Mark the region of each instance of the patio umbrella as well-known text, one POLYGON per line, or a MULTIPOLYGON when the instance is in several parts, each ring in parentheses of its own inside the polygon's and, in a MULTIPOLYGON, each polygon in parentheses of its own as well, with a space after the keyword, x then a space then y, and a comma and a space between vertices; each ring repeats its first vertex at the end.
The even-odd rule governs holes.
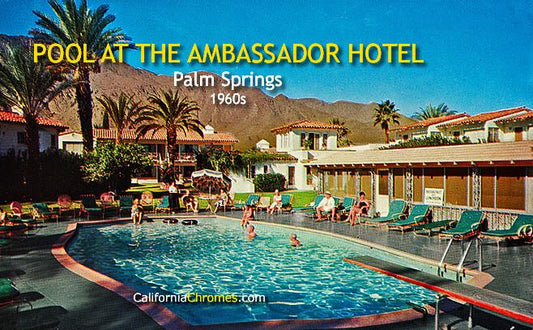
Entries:
POLYGON ((200 191, 208 193, 217 192, 221 189, 228 191, 231 187, 231 180, 227 176, 220 172, 206 169, 196 171, 191 174, 192 182, 193 187, 200 191))

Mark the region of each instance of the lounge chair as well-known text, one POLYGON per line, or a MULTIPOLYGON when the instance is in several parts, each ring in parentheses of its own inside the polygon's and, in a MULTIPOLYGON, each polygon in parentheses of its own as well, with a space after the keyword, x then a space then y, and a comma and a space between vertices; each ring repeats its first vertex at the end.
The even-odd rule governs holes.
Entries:
POLYGON ((235 203, 234 205, 234 209, 244 209, 245 206, 254 206, 259 202, 260 196, 257 194, 253 194, 249 195, 245 203, 235 203))
POLYGON ((388 224, 387 226, 389 230, 399 230, 403 232, 406 230, 412 229, 412 227, 426 222, 430 211, 428 205, 420 204, 422 205, 414 205, 409 215, 406 219, 396 221, 388 224))
POLYGON ((104 208, 98 206, 94 195, 82 195, 80 196, 81 200, 80 217, 84 214, 86 215, 87 219, 88 221, 91 213, 101 213, 103 220, 105 213, 104 208))
POLYGON ((36 219, 42 220, 44 223, 44 220, 52 218, 55 218, 57 223, 59 216, 58 211, 54 211, 50 210, 47 204, 42 202, 40 203, 34 203, 32 204, 34 216, 35 220, 36 219))
POLYGON ((479 234, 482 220, 483 218, 483 213, 480 211, 467 210, 462 213, 460 218, 456 226, 443 232, 438 235, 442 238, 451 238, 455 240, 463 240, 479 234))
POLYGON ((371 226, 375 226, 384 225, 388 223, 400 220, 405 213, 406 205, 405 201, 401 200, 395 200, 390 203, 389 211, 387 216, 380 217, 369 219, 364 224, 371 226))
POLYGON ((271 201, 270 197, 265 196, 261 196, 259 199, 258 204, 257 202, 256 207, 258 211, 265 210, 265 211, 270 207, 271 201))
POLYGON ((0 308, 2 308, 16 304, 16 300, 20 293, 11 280, 10 280, 6 278, 0 278, 0 308))
POLYGON ((169 214, 171 212, 170 207, 169 196, 163 196, 160 201, 160 202, 155 208, 155 210, 156 214, 158 210, 168 210, 169 214))
POLYGON ((119 203, 119 215, 122 214, 122 211, 130 212, 131 214, 131 210, 133 205, 133 197, 130 195, 126 195, 124 196, 120 196, 119 203))
POLYGON ((278 209, 279 212, 287 211, 291 212, 293 208, 292 205, 292 200, 293 196, 289 194, 282 194, 281 197, 281 207, 279 208, 278 209))
POLYGON ((301 207, 294 207, 292 210, 292 212, 302 212, 312 210, 314 211, 316 207, 321 202, 324 197, 324 195, 317 195, 314 200, 310 205, 301 207))
POLYGON ((339 215, 340 216, 349 214, 349 213, 355 202, 355 199, 352 197, 344 197, 342 203, 342 209, 337 208, 337 215, 339 215))
POLYGON ((60 218, 64 213, 72 212, 74 216, 76 214, 76 210, 72 206, 74 205, 70 196, 66 194, 62 195, 58 196, 57 203, 59 207, 58 213, 60 218))
POLYGON ((533 215, 520 214, 515 220, 509 229, 499 230, 492 230, 480 233, 480 237, 490 239, 496 240, 517 241, 522 240, 531 241, 533 238, 533 215))
POLYGON ((154 211, 155 208, 153 195, 151 191, 144 191, 141 195, 141 201, 140 199, 141 205, 142 205, 145 212, 149 209, 150 211, 154 211))
POLYGON ((430 236, 435 233, 439 233, 444 230, 445 230, 454 226, 457 221, 453 220, 443 220, 439 221, 436 221, 429 223, 413 226, 412 228, 415 234, 415 235, 419 235, 430 236))
MULTIPOLYGON (((317 208, 319 204, 317 204, 315 208, 313 210, 303 211, 302 213, 306 214, 308 216, 315 217, 317 212, 316 208, 317 208)), ((334 209, 336 210, 338 206, 340 203, 340 198, 336 197, 333 197, 334 201, 334 209)), ((321 212, 322 216, 325 216, 327 220, 328 218, 329 220, 330 215, 332 215, 332 210, 326 212, 324 211, 321 212)))
POLYGON ((14 202, 10 203, 10 208, 13 215, 17 217, 23 218, 27 218, 31 217, 31 214, 27 213, 26 214, 23 210, 23 207, 21 203, 16 201, 12 201, 14 202))

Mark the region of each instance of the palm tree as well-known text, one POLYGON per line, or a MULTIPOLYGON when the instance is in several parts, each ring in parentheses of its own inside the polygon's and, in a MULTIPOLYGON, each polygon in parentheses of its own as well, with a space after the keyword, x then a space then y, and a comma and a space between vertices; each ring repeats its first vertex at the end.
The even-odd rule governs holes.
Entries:
POLYGON ((414 113, 414 114, 411 118, 418 120, 425 120, 430 118, 439 117, 450 115, 456 113, 456 111, 452 110, 449 109, 448 106, 443 103, 442 103, 437 106, 433 106, 430 104, 426 105, 426 107, 419 107, 419 111, 414 113))
POLYGON ((142 110, 146 108, 140 101, 136 101, 132 95, 122 92, 117 98, 113 98, 107 95, 103 95, 102 97, 97 97, 97 100, 104 110, 104 114, 112 123, 116 130, 115 144, 117 145, 121 143, 122 139, 122 134, 125 129, 132 127, 133 123, 142 110))
POLYGON ((112 15, 107 14, 109 7, 105 5, 101 5, 95 10, 88 9, 87 0, 82 0, 78 8, 74 0, 65 0, 62 6, 56 0, 50 0, 49 4, 57 17, 57 21, 38 11, 33 12, 39 18, 36 23, 40 28, 33 29, 29 32, 36 40, 46 43, 57 43, 65 47, 70 44, 87 45, 88 62, 80 61, 75 64, 64 63, 75 73, 75 81, 76 99, 78 106, 78 113, 83 139, 84 151, 90 151, 93 147, 93 133, 92 128, 93 104, 91 87, 89 78, 91 72, 98 73, 100 69, 99 60, 102 56, 107 45, 130 42, 130 38, 123 34, 121 28, 107 28, 116 18, 112 15), (94 59, 95 63, 87 63, 94 59))
POLYGON ((137 128, 137 137, 141 137, 150 132, 154 133, 160 130, 165 130, 167 139, 167 146, 170 164, 174 164, 178 152, 177 137, 177 132, 180 131, 186 134, 191 131, 195 132, 203 137, 203 125, 198 118, 198 113, 201 109, 196 102, 190 100, 186 97, 181 97, 178 89, 175 91, 170 90, 166 91, 162 90, 158 93, 153 93, 149 95, 148 100, 150 104, 147 108, 141 111, 134 123, 137 128))
POLYGON ((337 133, 339 145, 344 146, 344 145, 348 145, 352 142, 347 138, 347 136, 350 132, 350 130, 345 126, 345 122, 340 120, 339 118, 331 118, 328 122, 329 124, 338 125, 342 127, 337 130, 337 133))
POLYGON ((374 126, 380 125, 383 130, 384 130, 386 143, 389 143, 390 139, 389 133, 390 127, 394 124, 399 125, 399 109, 395 109, 395 104, 389 100, 386 100, 376 106, 375 110, 374 119, 374 126))
POLYGON ((21 111, 25 121, 25 135, 27 147, 27 157, 28 170, 27 177, 33 198, 38 188, 38 171, 40 166, 39 147, 39 130, 38 117, 42 111, 48 109, 49 102, 53 100, 62 90, 68 86, 68 82, 60 71, 54 69, 47 63, 43 61, 34 63, 29 44, 15 47, 7 46, 0 52, 0 105, 6 109, 17 108, 21 111))

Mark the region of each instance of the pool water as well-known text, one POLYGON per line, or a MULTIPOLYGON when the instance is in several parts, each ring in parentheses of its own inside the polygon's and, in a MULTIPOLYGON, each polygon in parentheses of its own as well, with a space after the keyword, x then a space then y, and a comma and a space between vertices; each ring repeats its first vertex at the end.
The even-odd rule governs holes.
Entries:
POLYGON ((186 321, 194 325, 284 319, 317 319, 353 317, 394 311, 410 308, 409 302, 422 305, 434 299, 434 293, 420 287, 344 262, 343 257, 369 253, 355 243, 330 236, 296 229, 290 229, 255 223, 258 236, 252 240, 247 239, 237 221, 220 218, 199 219, 198 226, 186 226, 178 224, 148 223, 135 227, 131 224, 81 227, 78 236, 69 249, 70 255, 81 263, 128 285, 141 293, 178 294, 198 293, 207 294, 265 295, 267 302, 251 304, 197 303, 167 303, 167 307, 186 321), (289 236, 294 231, 304 246, 298 248, 290 247, 289 236))

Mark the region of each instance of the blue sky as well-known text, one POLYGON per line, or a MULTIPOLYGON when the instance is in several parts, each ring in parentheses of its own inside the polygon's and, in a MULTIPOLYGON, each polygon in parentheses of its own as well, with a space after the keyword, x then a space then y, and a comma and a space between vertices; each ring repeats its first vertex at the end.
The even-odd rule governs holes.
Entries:
MULTIPOLYGON (((188 51, 192 43, 218 43, 251 44, 255 42, 292 43, 335 42, 347 51, 348 43, 416 43, 426 64, 422 66, 382 65, 349 65, 346 60, 343 65, 291 65, 259 66, 187 65, 171 66, 160 64, 146 68, 161 74, 171 74, 176 70, 182 71, 207 70, 217 73, 227 70, 235 74, 283 74, 285 86, 278 92, 294 98, 315 97, 327 101, 346 100, 365 103, 390 99, 407 115, 428 103, 437 104, 443 102, 453 109, 462 112, 475 113, 523 105, 533 108, 533 7, 530 1, 349 1, 290 1, 273 4, 269 1, 219 1, 209 4, 196 1, 145 1, 88 0, 91 8, 107 2, 110 6, 110 12, 117 17, 115 25, 121 27, 136 43, 181 43, 184 50, 188 51)), ((51 13, 46 1, 0 0, 2 15, 0 33, 23 36, 34 26, 35 18, 31 10, 36 9, 51 13)), ((137 60, 139 56, 128 56, 133 66, 142 66, 137 60)))

